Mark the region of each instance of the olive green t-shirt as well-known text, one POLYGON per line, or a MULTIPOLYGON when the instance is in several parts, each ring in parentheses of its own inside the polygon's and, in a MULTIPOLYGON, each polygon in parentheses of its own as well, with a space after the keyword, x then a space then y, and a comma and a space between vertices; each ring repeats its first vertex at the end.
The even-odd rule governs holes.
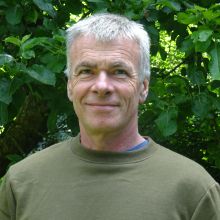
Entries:
POLYGON ((149 138, 148 147, 132 152, 101 152, 87 149, 80 144, 79 136, 53 146, 32 155, 20 162, 10 168, 1 186, 0 193, 0 220, 121 220, 220 220, 220 187, 208 173, 198 164, 157 144, 149 138))

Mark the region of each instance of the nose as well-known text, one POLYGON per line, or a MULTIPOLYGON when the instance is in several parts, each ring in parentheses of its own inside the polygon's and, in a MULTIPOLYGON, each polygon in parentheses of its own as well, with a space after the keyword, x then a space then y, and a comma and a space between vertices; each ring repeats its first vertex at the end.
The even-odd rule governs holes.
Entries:
POLYGON ((93 85, 91 89, 93 90, 91 91, 95 93, 99 96, 105 96, 111 94, 111 93, 113 89, 113 84, 112 86, 111 80, 107 73, 108 72, 102 71, 98 73, 96 77, 93 85))

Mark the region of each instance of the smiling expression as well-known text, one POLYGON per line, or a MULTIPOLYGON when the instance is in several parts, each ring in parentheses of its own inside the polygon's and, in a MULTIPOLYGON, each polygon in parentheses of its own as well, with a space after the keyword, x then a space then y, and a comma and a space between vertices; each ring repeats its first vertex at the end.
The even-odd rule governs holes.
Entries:
POLYGON ((124 132, 129 128, 137 128, 137 119, 138 105, 144 101, 147 94, 148 86, 148 81, 146 80, 140 82, 138 75, 140 63, 139 46, 135 41, 126 39, 119 39, 109 42, 98 42, 92 37, 87 36, 85 37, 78 37, 75 41, 70 50, 71 71, 71 75, 68 81, 68 97, 73 103, 74 108, 79 120, 80 129, 89 132, 124 132))

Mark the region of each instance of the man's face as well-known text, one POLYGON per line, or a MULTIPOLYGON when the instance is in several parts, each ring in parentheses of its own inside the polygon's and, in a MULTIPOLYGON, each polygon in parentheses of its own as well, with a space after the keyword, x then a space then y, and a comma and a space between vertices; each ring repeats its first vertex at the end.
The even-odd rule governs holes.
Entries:
POLYGON ((134 40, 120 39, 105 43, 98 42, 92 37, 87 36, 77 38, 70 50, 71 54, 70 60, 71 64, 71 76, 68 81, 68 97, 73 103, 74 108, 79 120, 80 130, 83 131, 95 133, 106 132, 123 132, 123 130, 137 126, 137 118, 138 104, 144 101, 147 94, 148 86, 148 81, 144 80, 141 84, 138 79, 139 65, 139 46, 134 40))

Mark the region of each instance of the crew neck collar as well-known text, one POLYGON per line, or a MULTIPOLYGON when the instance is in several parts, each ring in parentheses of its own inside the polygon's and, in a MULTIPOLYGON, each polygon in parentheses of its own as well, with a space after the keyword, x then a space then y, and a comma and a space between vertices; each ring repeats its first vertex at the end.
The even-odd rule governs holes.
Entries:
POLYGON ((152 156, 159 146, 149 137, 143 137, 149 141, 146 143, 148 146, 141 149, 132 151, 118 152, 100 151, 89 149, 84 146, 80 143, 80 135, 77 135, 77 136, 71 139, 71 149, 75 156, 76 156, 82 160, 89 162, 96 163, 115 164, 132 163, 144 160, 152 156))

